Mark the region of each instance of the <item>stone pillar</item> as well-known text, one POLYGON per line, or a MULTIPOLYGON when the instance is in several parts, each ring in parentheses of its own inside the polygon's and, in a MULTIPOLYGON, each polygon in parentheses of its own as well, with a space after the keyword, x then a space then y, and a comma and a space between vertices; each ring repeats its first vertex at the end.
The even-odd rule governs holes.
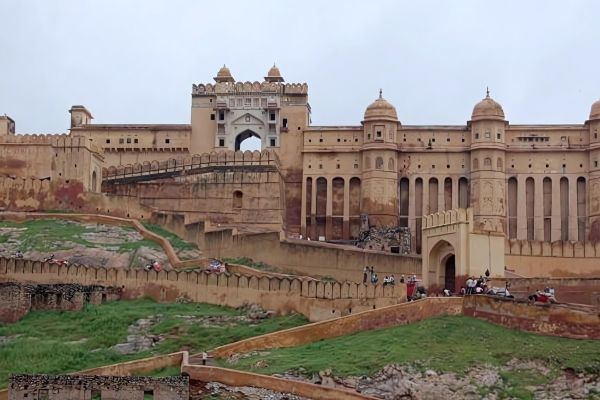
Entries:
POLYGON ((317 197, 317 178, 313 176, 312 179, 311 202, 311 211, 310 209, 311 217, 311 230, 310 235, 313 240, 318 240, 317 233, 317 226, 316 215, 317 203, 316 205, 317 197))
POLYGON ((527 240, 527 225, 526 202, 526 185, 525 183, 527 176, 517 175, 517 239, 522 240, 527 240))
POLYGON ((409 194, 408 217, 408 226, 410 230, 411 234, 411 251, 414 252, 416 251, 416 211, 415 204, 416 198, 415 181, 416 177, 409 177, 409 194))
POLYGON ((460 177, 452 177, 452 205, 452 209, 458 209, 459 207, 459 181, 460 177))
POLYGON ((304 239, 307 235, 306 228, 306 216, 307 212, 306 207, 307 206, 306 201, 307 188, 306 187, 306 177, 302 176, 301 195, 302 195, 301 202, 301 234, 304 239))
POLYGON ((534 239, 538 241, 544 241, 544 214, 543 191, 543 178, 537 175, 534 179, 534 186, 535 190, 534 197, 534 239))
POLYGON ((422 214, 423 216, 427 215, 431 213, 429 205, 429 181, 431 177, 427 176, 428 177, 423 177, 423 183, 422 210, 422 214))
POLYGON ((445 178, 438 178, 438 211, 445 211, 445 178))
POLYGON ((332 178, 327 177, 327 182, 326 205, 326 224, 325 231, 326 239, 330 239, 332 235, 332 178))
POLYGON ((577 241, 578 239, 577 199, 577 176, 569 176, 569 219, 568 217, 569 230, 568 239, 572 241, 577 241))
POLYGON ((553 176, 552 179, 552 206, 551 229, 551 240, 552 242, 561 240, 561 216, 560 193, 560 176, 553 176))
POLYGON ((350 189, 350 177, 344 179, 344 187, 343 210, 343 229, 342 238, 347 241, 350 237, 350 223, 349 219, 350 215, 349 205, 350 189))

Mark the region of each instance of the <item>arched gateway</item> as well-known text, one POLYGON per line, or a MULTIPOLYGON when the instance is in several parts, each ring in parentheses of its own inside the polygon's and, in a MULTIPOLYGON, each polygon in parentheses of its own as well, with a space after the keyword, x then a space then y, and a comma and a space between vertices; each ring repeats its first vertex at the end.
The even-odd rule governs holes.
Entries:
POLYGON ((488 268, 492 276, 499 277, 504 276, 504 235, 491 232, 478 232, 473 230, 473 218, 471 209, 457 209, 423 216, 422 231, 423 244, 422 249, 422 274, 425 286, 430 286, 434 285, 441 289, 445 288, 455 292, 463 285, 462 279, 468 275, 477 276, 483 275, 488 268))

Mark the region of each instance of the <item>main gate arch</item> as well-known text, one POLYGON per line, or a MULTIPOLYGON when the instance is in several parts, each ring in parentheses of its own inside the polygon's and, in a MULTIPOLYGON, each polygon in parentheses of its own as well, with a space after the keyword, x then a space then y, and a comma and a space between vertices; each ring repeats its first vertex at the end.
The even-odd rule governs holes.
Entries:
POLYGON ((454 292, 464 283, 455 281, 457 277, 474 276, 481 276, 489 269, 493 277, 504 277, 504 236, 488 232, 473 231, 472 213, 470 209, 458 209, 431 214, 423 217, 422 226, 422 275, 425 286, 434 286, 438 288, 446 288, 454 292))

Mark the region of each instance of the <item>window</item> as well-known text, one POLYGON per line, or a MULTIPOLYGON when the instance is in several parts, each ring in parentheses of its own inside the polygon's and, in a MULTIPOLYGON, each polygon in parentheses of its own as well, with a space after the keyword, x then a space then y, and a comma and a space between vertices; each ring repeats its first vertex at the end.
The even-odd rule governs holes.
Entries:
POLYGON ((110 139, 106 139, 106 143, 109 144, 110 144, 110 139))
POLYGON ((377 138, 381 138, 382 136, 382 132, 380 131, 376 131, 376 136, 377 138))
POLYGON ((282 126, 285 128, 287 127, 288 122, 287 118, 283 118, 282 126))
POLYGON ((261 98, 261 107, 265 108, 267 105, 267 99, 265 98, 261 98))
POLYGON ((491 133, 488 131, 489 132, 485 132, 485 138, 490 138, 491 137, 491 133))
POLYGON ((479 139, 479 133, 475 133, 475 139, 479 139))
POLYGON ((474 158, 473 161, 473 169, 478 169, 479 167, 479 163, 477 158, 474 158))
POLYGON ((340 169, 340 164, 336 164, 336 169, 340 169))
POLYGON ((395 168, 395 162, 393 158, 389 158, 388 163, 388 170, 393 171, 395 168))
POLYGON ((170 143, 170 139, 168 138, 165 139, 165 144, 169 144, 170 143))
POLYGON ((252 103, 252 99, 250 98, 246 98, 245 101, 245 106, 247 107, 251 107, 252 103))
POLYGON ((229 106, 231 107, 235 107, 235 100, 234 98, 230 98, 229 101, 229 106))
POLYGON ((367 139, 370 140, 371 138, 371 134, 369 134, 371 133, 367 134, 367 139))
POLYGON ((501 133, 497 133, 497 139, 500 140, 501 138, 501 133))
POLYGON ((502 170, 503 168, 503 162, 502 158, 498 158, 497 161, 497 168, 498 170, 502 170))
POLYGON ((383 158, 381 157, 377 157, 376 159, 375 168, 378 169, 383 169, 383 158))
POLYGON ((123 144, 124 143, 124 139, 122 138, 119 139, 119 144, 123 144))
POLYGON ((219 111, 219 121, 223 121, 224 119, 224 111, 219 111))
POLYGON ((341 142, 341 139, 339 138, 337 138, 337 142, 341 142))
POLYGON ((465 142, 465 139, 463 138, 462 137, 461 142, 465 142))
POLYGON ((139 138, 134 138, 134 143, 137 144, 139 140, 137 139, 139 138))
POLYGON ((213 112, 210 116, 210 120, 214 120, 213 121, 215 120, 215 115, 213 112))
POLYGON ((596 159, 594 162, 594 167, 598 167, 598 162, 596 159))
POLYGON ((492 163, 491 158, 485 158, 484 161, 484 167, 491 167, 492 163))
POLYGON ((447 142, 450 142, 450 138, 447 138, 447 142))
POLYGON ((271 147, 275 147, 276 145, 276 139, 274 138, 270 138, 270 145, 271 147))
POLYGON ((323 167, 323 165, 321 164, 319 164, 319 169, 322 169, 323 167))
POLYGON ((237 107, 242 107, 243 105, 243 100, 242 98, 238 98, 237 101, 237 107))
POLYGON ((233 192, 233 202, 232 207, 235 209, 241 209, 243 204, 243 194, 241 191, 237 190, 233 192))
POLYGON ((355 142, 358 142, 358 138, 355 138, 355 142))
POLYGON ((354 169, 358 169, 358 165, 356 162, 354 165, 354 169))
POLYGON ((258 98, 254 98, 253 103, 255 108, 258 108, 260 105, 260 99, 258 98))
POLYGON ((319 142, 323 142, 323 138, 321 138, 320 137, 319 142))
POLYGON ((220 147, 224 147, 225 145, 225 139, 221 138, 219 140, 219 145, 220 147))
POLYGON ((270 121, 275 121, 275 113, 270 113, 270 121))
POLYGON ((436 141, 435 138, 432 138, 431 141, 434 142, 436 141))
POLYGON ((130 144, 131 142, 131 138, 127 138, 126 141, 127 144, 130 144))

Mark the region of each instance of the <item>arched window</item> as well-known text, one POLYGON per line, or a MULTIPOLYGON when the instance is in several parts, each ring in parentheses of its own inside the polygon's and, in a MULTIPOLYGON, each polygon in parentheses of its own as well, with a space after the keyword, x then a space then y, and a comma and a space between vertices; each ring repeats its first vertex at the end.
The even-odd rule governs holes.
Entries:
POLYGON ((479 163, 477 158, 474 158, 473 161, 473 169, 475 170, 479 168, 479 163))
POLYGON ((243 200, 243 194, 241 191, 237 190, 233 192, 233 203, 232 207, 235 209, 240 209, 242 208, 243 200))
POLYGON ((501 171, 503 168, 503 162, 502 158, 498 158, 497 161, 497 169, 501 171))
POLYGON ((394 171, 395 167, 395 163, 393 158, 389 158, 388 165, 388 170, 393 171, 394 171))
POLYGON ((96 192, 97 190, 97 175, 95 169, 92 174, 91 185, 91 190, 92 192, 96 192))
POLYGON ((492 161, 491 158, 485 158, 484 161, 484 167, 489 167, 490 169, 492 165, 492 161))
POLYGON ((376 160, 375 168, 378 169, 383 169, 383 163, 384 165, 383 158, 381 157, 377 157, 376 160))

